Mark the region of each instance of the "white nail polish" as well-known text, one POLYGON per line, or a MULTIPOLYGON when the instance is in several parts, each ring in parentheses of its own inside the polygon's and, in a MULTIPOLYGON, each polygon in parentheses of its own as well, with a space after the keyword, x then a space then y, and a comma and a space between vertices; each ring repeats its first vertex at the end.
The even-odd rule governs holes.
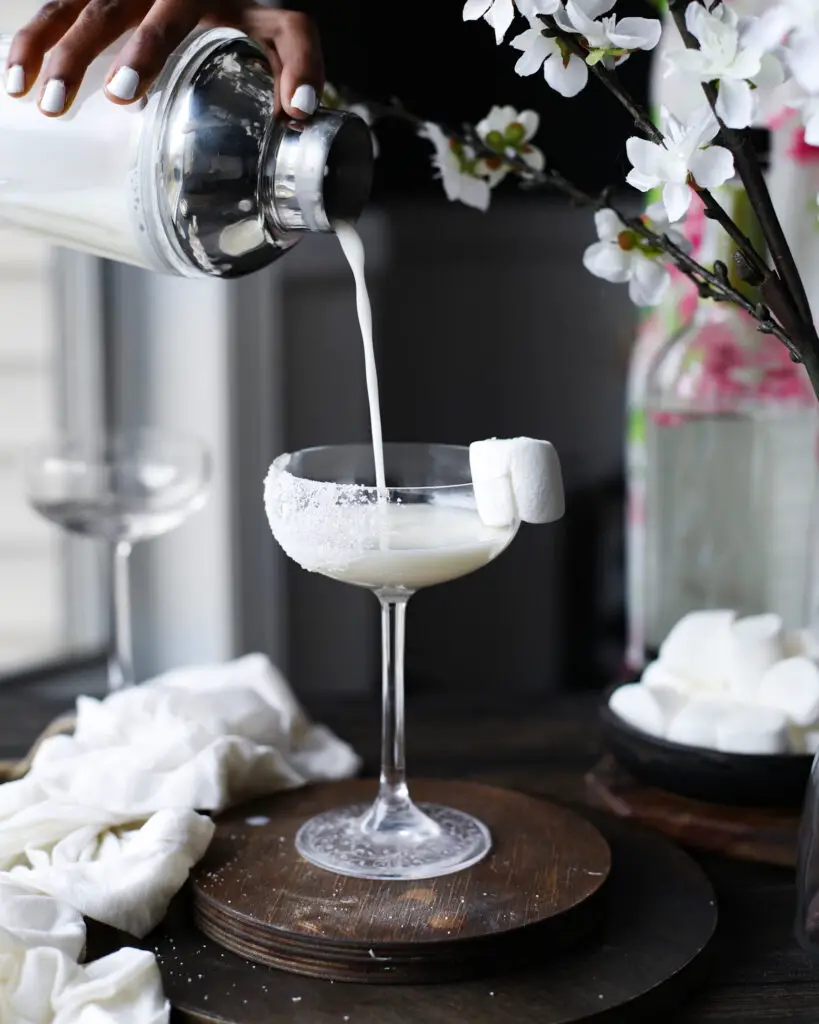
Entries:
POLYGON ((6 90, 9 95, 14 96, 23 94, 25 90, 25 73, 24 68, 20 65, 15 65, 8 68, 6 74, 6 90))
POLYGON ((66 101, 66 88, 64 82, 58 79, 52 79, 46 85, 39 104, 41 110, 49 114, 59 114, 64 110, 66 101))
POLYGON ((111 80, 106 87, 106 91, 112 96, 123 101, 129 101, 134 98, 138 90, 140 82, 140 76, 135 70, 126 66, 119 68, 111 80))
POLYGON ((306 114, 310 115, 314 113, 317 108, 318 103, 315 89, 312 86, 303 84, 295 90, 291 100, 291 105, 306 114))

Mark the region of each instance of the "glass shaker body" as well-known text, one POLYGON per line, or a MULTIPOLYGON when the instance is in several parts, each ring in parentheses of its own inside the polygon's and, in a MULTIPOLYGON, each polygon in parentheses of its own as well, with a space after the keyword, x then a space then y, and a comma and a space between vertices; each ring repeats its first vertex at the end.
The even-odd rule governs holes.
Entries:
MULTIPOLYGON (((360 118, 345 112, 320 110, 306 122, 274 117, 274 79, 263 50, 237 30, 219 28, 193 32, 175 51, 146 99, 130 106, 113 104, 102 89, 111 63, 112 51, 94 61, 70 110, 60 118, 46 118, 36 107, 37 86, 24 98, 11 98, 0 89, 0 218, 37 233, 56 244, 157 271, 192 277, 239 277, 270 264, 310 231, 331 231, 334 219, 356 220, 369 196, 374 156, 370 131, 360 118)), ((0 39, 0 66, 5 66, 9 39, 0 39)))

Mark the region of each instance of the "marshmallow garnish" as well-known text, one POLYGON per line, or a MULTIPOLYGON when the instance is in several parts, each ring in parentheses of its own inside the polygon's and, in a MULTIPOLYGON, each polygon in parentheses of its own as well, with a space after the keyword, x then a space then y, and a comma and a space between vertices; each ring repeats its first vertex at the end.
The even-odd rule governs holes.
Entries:
POLYGON ((565 510, 565 499, 560 461, 555 448, 547 441, 524 437, 510 439, 488 439, 470 444, 470 465, 478 512, 483 522, 490 526, 507 526, 515 520, 515 508, 521 520, 531 524, 546 524, 561 518, 565 510))

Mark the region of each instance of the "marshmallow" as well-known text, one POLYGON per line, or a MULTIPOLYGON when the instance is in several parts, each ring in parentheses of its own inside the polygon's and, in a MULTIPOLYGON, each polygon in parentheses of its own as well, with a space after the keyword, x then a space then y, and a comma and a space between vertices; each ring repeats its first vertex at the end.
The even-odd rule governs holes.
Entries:
POLYGON ((565 511, 565 500, 560 462, 555 449, 549 442, 525 437, 511 439, 488 439, 470 444, 470 466, 478 511, 484 524, 491 526, 505 526, 514 521, 516 511, 522 521, 534 524, 548 523, 559 519, 565 511))
POLYGON ((751 754, 778 754, 788 752, 789 745, 788 720, 783 712, 773 708, 749 706, 740 706, 717 719, 716 726, 717 749, 724 752, 751 754))
POLYGON ((621 718, 636 729, 654 736, 663 737, 666 733, 669 724, 684 705, 686 701, 684 696, 670 687, 661 687, 649 688, 636 683, 619 686, 612 694, 609 701, 609 708, 621 718))
POLYGON ((766 672, 784 657, 783 634, 783 623, 781 618, 774 614, 762 614, 739 619, 733 622, 730 628, 731 637, 728 670, 729 689, 737 700, 753 700, 760 683, 766 672))
POLYGON ((819 667, 811 660, 803 656, 797 656, 780 661, 769 669, 762 678, 757 691, 757 702, 762 706, 776 708, 784 712, 793 724, 800 727, 808 727, 819 721, 819 667))
POLYGON ((662 644, 659 652, 660 660, 668 671, 675 675, 718 691, 725 688, 731 657, 731 627, 735 619, 735 612, 730 610, 691 611, 675 624, 662 644))
POLYGON ((511 479, 508 475, 485 479, 475 478, 473 473, 473 489, 477 510, 481 520, 486 526, 497 528, 509 526, 516 521, 517 513, 511 479))
POLYGON ((689 701, 672 720, 666 734, 666 739, 680 744, 713 749, 717 747, 717 727, 720 720, 734 710, 735 705, 727 701, 701 698, 694 698, 689 701))
POLYGON ((641 681, 642 685, 652 688, 671 688, 683 694, 689 694, 693 688, 690 682, 668 669, 662 661, 656 660, 648 664, 642 674, 641 681))
POLYGON ((546 441, 527 438, 517 438, 511 444, 511 480, 516 503, 522 521, 532 524, 547 524, 560 519, 565 511, 565 499, 561 467, 558 455, 553 445, 546 441))
POLYGON ((784 657, 804 656, 819 661, 819 636, 811 629, 797 629, 786 632, 783 638, 784 657))

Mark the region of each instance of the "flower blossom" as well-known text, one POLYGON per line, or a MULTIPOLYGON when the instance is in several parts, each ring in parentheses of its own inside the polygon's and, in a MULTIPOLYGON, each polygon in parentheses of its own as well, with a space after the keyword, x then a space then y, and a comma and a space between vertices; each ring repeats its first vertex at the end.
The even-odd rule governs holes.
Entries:
POLYGON ((476 125, 476 131, 483 144, 498 154, 495 158, 483 158, 478 161, 478 171, 486 176, 492 188, 505 177, 510 167, 503 158, 519 158, 534 171, 541 171, 546 164, 542 152, 530 143, 539 128, 539 114, 528 109, 518 113, 513 106, 493 106, 487 116, 476 125))
POLYGON ((695 0, 687 6, 685 15, 686 27, 699 44, 699 49, 682 48, 669 53, 666 59, 670 70, 690 75, 700 82, 717 82, 716 114, 728 127, 739 129, 748 127, 755 119, 759 104, 758 89, 771 89, 785 82, 785 72, 780 58, 772 52, 778 48, 787 25, 780 8, 772 8, 762 16, 741 18, 723 2, 710 10, 695 0))
POLYGON ((555 11, 555 20, 564 31, 578 34, 589 51, 587 63, 595 63, 602 60, 608 66, 612 67, 626 60, 629 54, 637 50, 651 50, 659 43, 662 33, 662 26, 660 20, 635 17, 624 18, 618 21, 615 15, 602 17, 614 7, 615 0, 567 0, 565 8, 555 11))
POLYGON ((777 32, 780 36, 787 35, 787 42, 784 48, 784 60, 800 87, 807 93, 819 93, 819 7, 814 0, 781 0, 775 9, 777 13, 777 32))
MULTIPOLYGON (((629 297, 638 306, 655 306, 660 302, 670 283, 670 273, 662 262, 663 252, 654 248, 634 230, 630 228, 610 209, 603 209, 594 214, 599 241, 589 246, 584 252, 583 265, 594 275, 613 283, 629 283, 629 297)), ((647 212, 645 218, 656 233, 668 235, 677 245, 684 246, 682 235, 669 231, 662 217, 662 212, 655 203, 647 212)))
POLYGON ((528 19, 538 14, 552 14, 560 7, 560 0, 466 0, 463 10, 463 21, 483 19, 495 30, 497 44, 501 43, 514 18, 515 8, 528 19))
POLYGON ((469 206, 484 211, 488 209, 490 202, 490 183, 485 174, 485 170, 471 148, 451 138, 435 123, 425 123, 419 130, 419 135, 431 142, 434 148, 433 163, 437 170, 447 197, 450 201, 460 201, 469 206))
POLYGON ((692 116, 690 124, 683 124, 663 109, 661 122, 665 145, 634 137, 627 139, 627 154, 633 166, 626 179, 632 186, 644 192, 662 186, 662 199, 669 221, 676 222, 685 215, 691 203, 691 187, 715 188, 727 182, 734 174, 733 156, 726 148, 716 145, 707 145, 717 134, 719 126, 710 108, 706 106, 692 116))
POLYGON ((519 76, 528 76, 534 74, 542 68, 545 80, 550 87, 565 97, 574 97, 586 86, 588 79, 588 67, 582 58, 570 52, 560 40, 543 35, 543 25, 538 18, 530 18, 529 28, 511 41, 511 46, 523 52, 515 66, 515 70, 519 76))

